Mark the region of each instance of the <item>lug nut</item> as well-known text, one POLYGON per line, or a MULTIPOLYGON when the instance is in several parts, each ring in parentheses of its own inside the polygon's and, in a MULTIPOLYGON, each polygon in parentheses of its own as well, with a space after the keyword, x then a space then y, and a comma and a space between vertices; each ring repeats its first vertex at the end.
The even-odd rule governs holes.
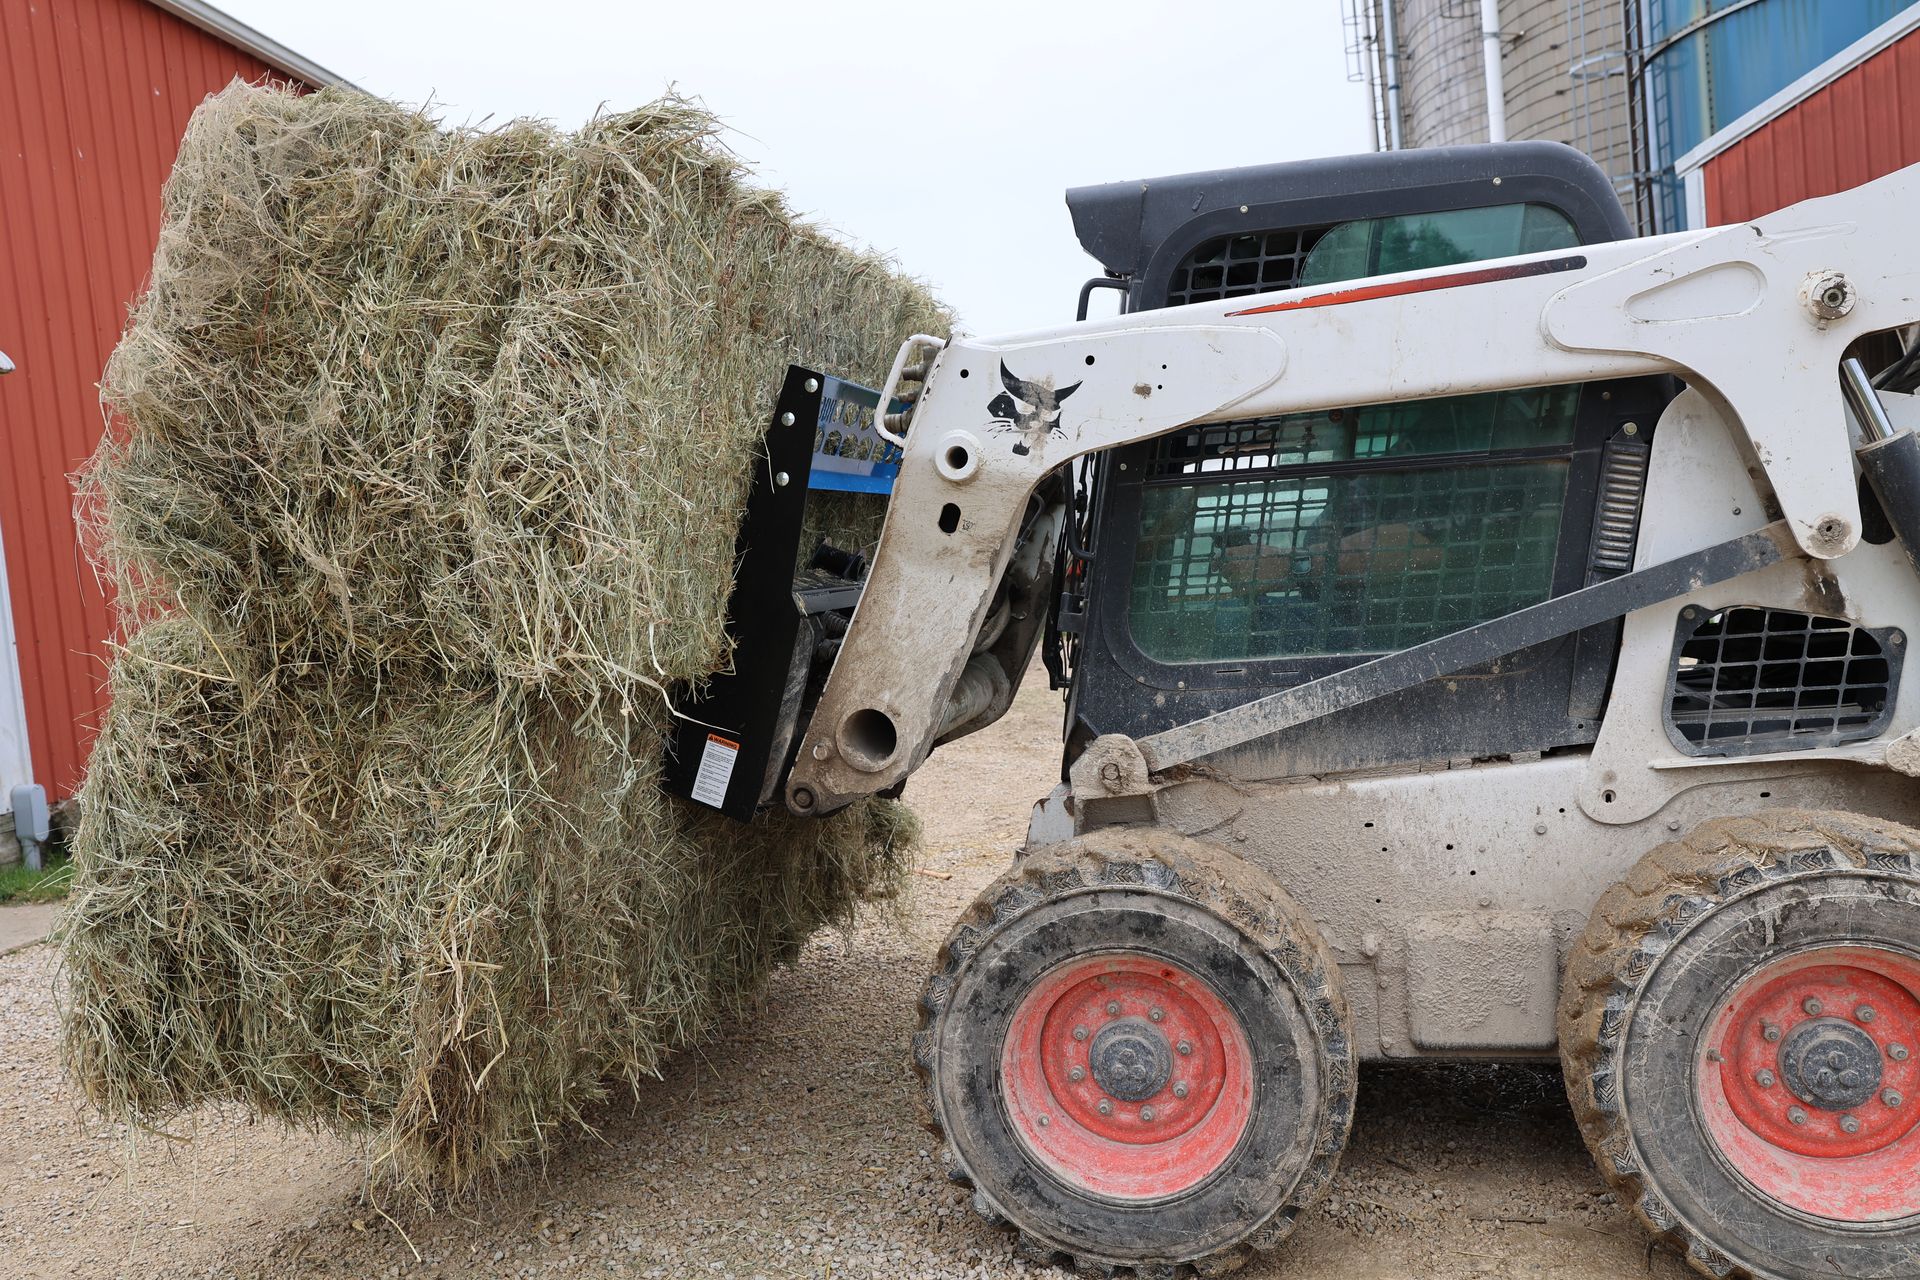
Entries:
POLYGON ((1840 1118, 1839 1125, 1842 1130, 1849 1134, 1857 1133, 1860 1127, 1860 1122, 1856 1117, 1847 1113, 1840 1118))
POLYGON ((1110 1016, 1117 1016, 1121 1010, 1120 1004, 1116 1001, 1109 1001, 1105 1007, 1106 1013, 1110 1016))
MULTIPOLYGON (((1177 1082, 1173 1087, 1172 1092, 1176 1098, 1183 1099, 1187 1097, 1189 1093, 1189 1086, 1184 1082, 1177 1082)), ((1891 1103, 1888 1105, 1897 1105, 1891 1103)))
POLYGON ((1189 1040, 1182 1039, 1178 1043, 1176 1047, 1177 1052, 1182 1056, 1186 1056, 1192 1054, 1192 1046, 1189 1040))
POLYGON ((1763 1028, 1762 1032, 1763 1038, 1769 1042, 1777 1042, 1781 1037, 1781 1032, 1778 1026, 1770 1023, 1762 1023, 1763 1028))
POLYGON ((1889 1088, 1883 1091, 1881 1098, 1882 1103, 1890 1108, 1899 1107, 1903 1101, 1903 1097, 1898 1090, 1889 1088))
POLYGON ((1103 1099, 1098 1102, 1096 1109, 1101 1116, 1108 1116, 1112 1114, 1113 1109, 1113 1105, 1111 1101, 1107 1099, 1103 1099))
POLYGON ((1895 1042, 1888 1045, 1886 1050, 1888 1057, 1897 1062, 1904 1062, 1909 1057, 1909 1051, 1903 1044, 1895 1042))
POLYGON ((1776 1082, 1775 1074, 1771 1070, 1763 1068, 1757 1072, 1755 1078, 1758 1085, 1763 1088, 1772 1088, 1776 1082))
POLYGON ((1807 1120, 1807 1114, 1802 1108, 1796 1106, 1789 1108, 1787 1115, 1790 1122, 1795 1125, 1804 1125, 1807 1120))
POLYGON ((1076 1065, 1069 1070, 1069 1079, 1076 1083, 1084 1080, 1086 1073, 1084 1068, 1076 1065))
POLYGON ((1037 1123, 1040 1127, 1047 1127, 1050 1123, 1050 1118, 1043 1114, 1036 1117, 1037 1123))
POLYGON ((1085 1041, 1089 1034, 1087 1028, 1083 1026, 1077 1026, 1073 1029, 1072 1036, 1075 1041, 1085 1041))
POLYGON ((1856 1020, 1863 1023, 1872 1023, 1877 1015, 1873 1007, 1862 1003, 1855 1011, 1856 1020))
POLYGON ((1808 997, 1803 1001, 1802 1008, 1809 1016, 1817 1016, 1821 1014, 1823 1007, 1822 1003, 1817 997, 1808 997))
POLYGON ((1156 1023, 1163 1021, 1166 1015, 1164 1010, 1158 1007, 1151 1008, 1148 1015, 1150 1020, 1156 1023))
POLYGON ((1149 1106, 1143 1106, 1140 1111, 1140 1119, 1144 1122, 1151 1122, 1155 1117, 1155 1112, 1153 1107, 1149 1106))

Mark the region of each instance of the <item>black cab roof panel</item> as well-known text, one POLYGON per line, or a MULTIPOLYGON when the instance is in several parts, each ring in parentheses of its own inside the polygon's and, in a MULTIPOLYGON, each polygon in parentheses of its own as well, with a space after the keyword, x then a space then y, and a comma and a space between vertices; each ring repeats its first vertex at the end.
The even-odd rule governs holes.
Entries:
POLYGON ((1513 203, 1545 203, 1567 216, 1583 245, 1628 238, 1635 234, 1604 172, 1582 152, 1560 143, 1531 141, 1386 152, 1211 171, 1073 188, 1065 194, 1080 243, 1110 273, 1133 279, 1133 307, 1158 305, 1173 266, 1197 244, 1219 235, 1329 225, 1354 219, 1513 203))

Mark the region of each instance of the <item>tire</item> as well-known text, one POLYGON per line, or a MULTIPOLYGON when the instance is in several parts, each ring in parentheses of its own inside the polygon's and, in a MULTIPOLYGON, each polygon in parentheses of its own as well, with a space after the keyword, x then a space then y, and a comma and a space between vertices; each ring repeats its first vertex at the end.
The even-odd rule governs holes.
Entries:
POLYGON ((975 1188, 974 1207, 991 1222, 1017 1230, 1023 1255, 1098 1272, 1171 1276, 1187 1268, 1218 1275, 1282 1241, 1329 1184, 1351 1127, 1356 1076, 1350 1021, 1334 965, 1316 929, 1273 880, 1217 849, 1168 833, 1112 830, 1057 845, 1024 859, 981 894, 941 948, 923 998, 913 1053, 950 1179, 975 1188))
POLYGON ((1763 1278, 1915 1276, 1920 1245, 1920 831, 1847 813, 1779 811, 1710 822, 1649 854, 1600 900, 1568 964, 1559 1011, 1562 1062, 1575 1118, 1603 1174, 1646 1226, 1709 1275, 1763 1278))

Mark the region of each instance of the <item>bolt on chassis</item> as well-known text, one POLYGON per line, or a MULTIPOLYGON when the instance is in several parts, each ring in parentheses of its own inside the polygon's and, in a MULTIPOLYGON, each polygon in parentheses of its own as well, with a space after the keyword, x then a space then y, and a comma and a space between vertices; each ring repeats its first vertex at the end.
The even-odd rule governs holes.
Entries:
POLYGON ((1000 718, 1037 650, 1067 703, 1061 783, 1036 806, 1026 847, 954 927, 925 986, 912 1048, 948 1175, 1030 1255, 1104 1272, 1215 1274, 1281 1242, 1326 1189, 1350 1131, 1360 1061, 1560 1059, 1578 1123, 1602 1173, 1646 1224, 1711 1275, 1916 1275, 1920 1232, 1920 693, 1902 689, 1906 638, 1920 632, 1919 167, 1746 224, 1632 240, 1612 189, 1585 156, 1554 144, 1513 144, 1309 162, 1078 189, 1067 197, 1083 244, 1103 263, 1074 325, 991 340, 911 338, 879 393, 796 368, 781 391, 740 541, 736 670, 688 700, 668 756, 670 786, 743 820, 767 804, 814 816, 899 788, 934 748, 1000 718), (878 549, 800 543, 806 502, 827 489, 887 502, 878 549), (1083 319, 1097 288, 1122 292, 1118 316, 1083 319))

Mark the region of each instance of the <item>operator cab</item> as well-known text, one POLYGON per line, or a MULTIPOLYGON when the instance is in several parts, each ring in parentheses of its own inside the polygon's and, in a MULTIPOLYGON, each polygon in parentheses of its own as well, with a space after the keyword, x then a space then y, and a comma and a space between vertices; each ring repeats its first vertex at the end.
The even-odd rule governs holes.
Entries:
MULTIPOLYGON (((1080 467, 1058 572, 1062 587, 1044 654, 1056 686, 1069 688, 1067 763, 1101 733, 1143 737, 1567 593, 1630 569, 1653 426, 1678 387, 1664 376, 1506 391, 1212 423, 1095 456, 1080 467)), ((1222 171, 1074 189, 1066 196, 1081 243, 1107 270, 1083 292, 1119 288, 1128 312, 1170 307, 1630 238, 1633 232, 1603 172, 1583 154, 1557 143, 1525 143, 1398 152, 1222 171)), ((1295 728, 1262 743, 1255 776, 1275 777, 1559 749, 1595 740, 1618 647, 1617 620, 1295 728)))

